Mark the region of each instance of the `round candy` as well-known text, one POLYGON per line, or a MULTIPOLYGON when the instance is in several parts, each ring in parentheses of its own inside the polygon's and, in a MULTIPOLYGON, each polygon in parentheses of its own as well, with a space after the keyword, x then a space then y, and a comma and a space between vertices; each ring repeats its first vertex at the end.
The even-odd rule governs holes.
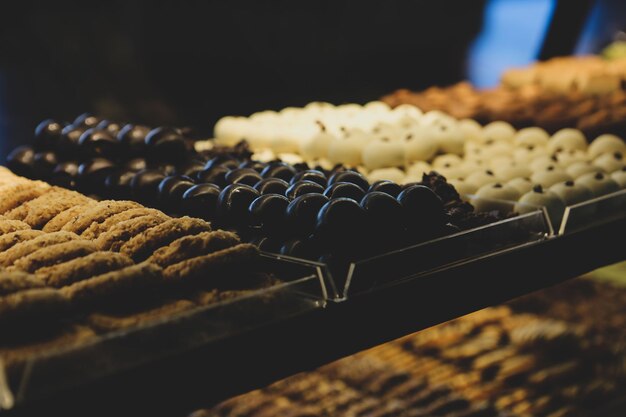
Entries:
POLYGON ((338 198, 329 201, 321 208, 317 216, 316 229, 320 235, 330 238, 326 243, 333 244, 338 244, 348 241, 353 242, 357 242, 364 230, 364 226, 366 223, 365 212, 361 206, 355 200, 347 198, 338 198))
POLYGON ((111 133, 106 130, 94 128, 85 130, 79 139, 79 145, 84 156, 91 157, 103 157, 111 159, 119 156, 119 142, 111 133))
POLYGON ((63 128, 61 134, 60 138, 58 140, 58 149, 61 154, 68 157, 71 156, 78 156, 79 152, 79 140, 83 133, 88 129, 83 126, 79 126, 69 125, 63 128))
POLYGON ((339 182, 333 184, 323 191, 324 195, 330 199, 343 198, 350 198, 356 201, 360 201, 365 195, 365 191, 355 184, 346 182, 339 182))
POLYGON ((294 238, 296 239, 289 239, 283 244, 279 250, 280 254, 293 257, 312 260, 317 258, 320 256, 319 252, 319 248, 316 241, 312 239, 308 238, 300 239, 294 238))
POLYGON ((186 190, 182 197, 182 205, 184 212, 193 216, 211 220, 215 217, 218 199, 221 192, 221 188, 214 184, 203 183, 201 184, 197 184, 186 190))
POLYGON ((306 236, 313 232, 316 224, 318 212, 329 200, 328 198, 321 194, 306 194, 298 197, 291 201, 286 210, 287 219, 290 230, 293 230, 294 234, 301 236, 306 236))
POLYGON ((358 186, 364 191, 368 190, 370 185, 366 178, 361 174, 357 172, 353 171, 341 171, 343 172, 338 172, 332 175, 329 180, 328 183, 329 186, 339 182, 345 182, 352 183, 358 186))
POLYGON ((190 188, 195 185, 192 178, 180 175, 176 175, 172 176, 168 176, 161 181, 158 186, 158 197, 160 202, 170 209, 175 210, 181 201, 184 193, 190 188))
POLYGON ((28 177, 32 177, 33 173, 33 166, 35 153, 31 146, 19 146, 10 153, 7 158, 7 167, 17 175, 28 177))
POLYGON ((258 191, 248 185, 242 184, 231 184, 224 188, 220 194, 218 199, 217 210, 218 217, 220 221, 229 224, 243 226, 248 224, 249 218, 249 206, 259 195, 258 191))
POLYGON ((320 185, 314 182, 310 181, 301 181, 291 184, 287 190, 286 189, 285 195, 291 200, 302 195, 312 193, 320 193, 320 194, 324 192, 324 188, 320 185))
POLYGON ((123 151, 129 155, 140 155, 146 148, 145 138, 150 131, 150 127, 139 125, 127 124, 118 132, 117 137, 123 151))
POLYGON ((112 198, 123 200, 127 200, 132 198, 131 182, 137 171, 126 169, 122 169, 107 176, 105 180, 106 195, 112 198))
POLYGON ((36 178, 43 179, 47 179, 50 175, 58 163, 58 158, 55 152, 51 151, 43 151, 34 154, 33 159, 33 173, 36 178))
POLYGON ((37 149, 53 149, 59 142, 64 125, 52 119, 48 119, 41 122, 35 129, 35 145, 37 149))
POLYGON ((404 221, 403 217, 404 213, 403 206, 393 197, 388 194, 381 192, 374 191, 366 194, 360 202, 361 207, 365 210, 368 222, 379 235, 392 236, 402 230, 404 221))
POLYGON ((136 173, 131 182, 131 187, 134 198, 143 203, 150 205, 157 203, 158 187, 161 181, 167 176, 160 171, 155 169, 146 169, 136 173))
POLYGON ((394 182, 389 180, 380 180, 373 183, 368 190, 368 192, 382 192, 386 193, 395 198, 397 197, 402 190, 401 186, 394 182))
POLYGON ((100 118, 90 113, 84 113, 80 115, 71 123, 76 126, 80 126, 85 127, 85 129, 91 128, 96 126, 101 120, 100 118))
POLYGON ((288 182, 296 175, 296 171, 293 167, 283 163, 279 163, 275 164, 269 164, 261 173, 262 178, 278 178, 288 182))
POLYGON ((218 156, 211 159, 206 163, 204 167, 206 170, 214 168, 218 166, 227 168, 230 170, 240 168, 240 161, 234 159, 230 159, 218 156))
POLYGON ((260 173, 268 166, 268 164, 263 162, 252 160, 242 162, 239 166, 239 168, 251 168, 260 173))
POLYGON ((146 136, 145 139, 148 155, 151 159, 159 161, 178 162, 184 159, 187 154, 187 146, 181 131, 175 128, 163 127, 159 127, 151 130, 146 136))
POLYGON ((112 161, 104 158, 93 158, 79 165, 78 172, 78 184, 79 188, 87 192, 99 191, 103 185, 106 177, 115 171, 116 167, 112 161))
POLYGON ((410 228, 418 228, 422 227, 429 228, 441 226, 446 223, 446 216, 441 198, 428 187, 420 185, 411 185, 403 190, 398 196, 397 199, 402 205, 405 211, 405 217, 410 228))
POLYGON ((286 211, 290 201, 282 195, 276 194, 266 194, 257 198, 250 204, 249 208, 251 219, 251 224, 260 228, 266 233, 276 233, 285 226, 286 211))
POLYGON ((251 168, 238 168, 230 171, 225 175, 225 179, 227 183, 232 184, 239 183, 248 185, 253 186, 263 179, 259 173, 255 170, 251 168))
POLYGON ((132 158, 122 165, 126 169, 137 172, 147 168, 147 161, 143 158, 132 158))
POLYGON ((116 122, 104 119, 106 120, 102 120, 94 127, 97 129, 105 130, 115 137, 116 137, 120 130, 122 129, 123 125, 117 122, 116 122))
POLYGON ((59 186, 70 189, 75 189, 77 185, 76 180, 78 173, 78 164, 73 161, 66 161, 58 164, 53 170, 49 180, 51 184, 59 186))
POLYGON ((204 170, 204 163, 196 160, 191 160, 181 165, 176 167, 176 172, 175 170, 176 175, 180 175, 187 176, 193 178, 200 172, 204 170))
POLYGON ((227 185, 226 176, 230 171, 229 169, 223 166, 215 166, 215 167, 207 169, 201 171, 196 174, 196 178, 199 182, 208 183, 212 183, 222 187, 227 185))
POLYGON ((284 195, 289 187, 289 184, 285 181, 281 179, 277 178, 266 178, 256 183, 254 187, 261 195, 270 194, 279 194, 284 195))
POLYGON ((325 174, 318 170, 305 170, 300 172, 299 172, 291 179, 290 184, 293 184, 299 181, 304 180, 314 182, 318 184, 323 187, 326 187, 327 183, 327 179, 325 174))

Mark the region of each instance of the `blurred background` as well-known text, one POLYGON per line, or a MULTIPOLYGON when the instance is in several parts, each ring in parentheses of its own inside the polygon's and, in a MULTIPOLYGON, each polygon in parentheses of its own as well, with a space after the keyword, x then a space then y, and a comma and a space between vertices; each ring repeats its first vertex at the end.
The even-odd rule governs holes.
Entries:
POLYGON ((14 145, 31 141, 34 125, 48 117, 71 121, 78 114, 88 111, 110 119, 151 124, 192 125, 208 136, 214 123, 220 116, 303 105, 316 99, 336 103, 369 101, 398 88, 422 89, 432 85, 448 85, 467 78, 481 88, 495 85, 503 69, 558 55, 599 52, 626 26, 626 8, 621 0, 436 0, 323 0, 312 2, 277 1, 259 2, 241 0, 221 1, 153 2, 133 0, 98 3, 23 1, 12 4, 12 10, 0 13, 0 156, 2 160, 14 145))

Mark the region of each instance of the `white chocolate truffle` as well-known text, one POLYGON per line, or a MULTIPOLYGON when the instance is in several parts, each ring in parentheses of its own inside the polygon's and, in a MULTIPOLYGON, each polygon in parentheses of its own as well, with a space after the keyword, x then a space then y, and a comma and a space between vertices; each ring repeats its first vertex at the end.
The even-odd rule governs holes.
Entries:
POLYGON ((413 128, 406 133, 405 140, 405 152, 407 163, 410 163, 416 161, 427 161, 433 158, 438 149, 438 144, 436 140, 430 136, 424 134, 424 129, 420 127, 413 128))
POLYGON ((405 172, 397 168, 383 168, 372 170, 367 176, 371 184, 372 183, 381 180, 389 180, 400 184, 404 183, 405 177, 406 177, 405 172))
POLYGON ((565 210, 565 206, 561 199, 554 193, 548 190, 544 190, 539 184, 530 191, 523 195, 515 206, 515 213, 523 214, 535 211, 539 207, 545 207, 551 222, 556 231, 560 226, 563 214, 565 210))
POLYGON ((533 159, 528 165, 530 169, 534 172, 538 172, 543 171, 547 168, 551 166, 556 166, 558 162, 557 156, 551 156, 544 154, 540 156, 533 159))
POLYGON ((481 187, 476 191, 474 199, 472 198, 471 203, 478 212, 498 211, 502 213, 507 213, 511 212, 513 205, 511 202, 517 201, 520 197, 520 193, 515 188, 499 183, 493 183, 481 187), (502 200, 500 201, 493 201, 495 200, 502 200))
POLYGON ((459 128, 463 131, 464 136, 468 142, 478 142, 482 141, 483 136, 482 135, 482 126, 476 121, 472 119, 461 119, 458 123, 459 128))
POLYGON ((551 186, 549 190, 556 194, 563 202, 567 207, 594 198, 593 193, 586 187, 580 184, 577 184, 572 180, 558 183, 551 186))
POLYGON ((488 124, 484 126, 482 131, 484 140, 487 141, 490 139, 494 140, 498 142, 507 141, 511 141, 516 133, 515 128, 508 123, 503 121, 496 121, 488 124))
POLYGON ((454 123, 455 119, 451 116, 441 111, 436 110, 432 110, 423 114, 420 120, 421 124, 427 126, 447 124, 454 123))
POLYGON ((453 185, 457 192, 462 195, 471 195, 476 193, 477 188, 474 184, 466 182, 463 178, 451 179, 453 180, 447 181, 452 185, 453 185))
POLYGON ((553 153, 563 150, 567 150, 576 149, 585 151, 587 148, 587 142, 585 136, 580 130, 571 128, 565 128, 558 131, 549 139, 548 146, 548 152, 553 153))
POLYGON ((404 166, 405 162, 405 147, 403 143, 399 142, 391 141, 387 138, 379 138, 371 141, 363 148, 362 159, 364 166, 369 170, 391 167, 397 167, 404 166))
POLYGON ((528 177, 528 178, 532 175, 532 171, 526 166, 514 163, 510 163, 510 164, 497 168, 497 170, 494 166, 494 171, 496 175, 500 180, 505 182, 521 177, 528 177))
POLYGON ((604 134, 599 136, 589 145, 588 150, 589 158, 594 159, 603 154, 608 153, 621 152, 622 154, 626 154, 626 143, 621 139, 617 136, 610 134, 604 134))
POLYGON ((505 142, 497 142, 490 144, 486 144, 483 148, 483 157, 488 160, 494 158, 501 156, 506 156, 512 159, 513 147, 509 144, 505 142))
POLYGON ((513 151, 513 159, 519 164, 529 164, 536 159, 545 157, 549 157, 547 156, 545 148, 539 147, 532 145, 520 148, 515 148, 513 151))
POLYGON ((603 154, 599 156, 593 161, 593 165, 601 169, 605 172, 610 173, 619 170, 625 166, 624 154, 620 152, 615 152, 613 153, 609 153, 603 154))
POLYGON ((548 188, 557 183, 572 180, 572 177, 570 176, 563 170, 554 165, 551 165, 542 170, 534 173, 531 177, 531 181, 536 184, 538 184, 545 188, 548 188))
POLYGON ((399 119, 406 117, 416 120, 420 120, 424 113, 417 107, 413 105, 407 104, 401 104, 395 108, 390 112, 399 119))
POLYGON ((591 190, 594 196, 597 197, 619 191, 620 187, 611 177, 606 174, 597 172, 599 173, 589 173, 582 176, 575 180, 575 183, 584 186, 591 190))
POLYGON ((463 154, 465 140, 462 130, 458 127, 456 123, 450 123, 448 124, 443 124, 436 126, 432 126, 426 131, 425 135, 432 135, 441 150, 446 153, 461 155, 463 154))
POLYGON ((415 162, 407 168, 407 175, 413 176, 417 176, 421 179, 424 173, 429 173, 432 169, 432 167, 427 163, 423 161, 418 161, 416 162, 415 162))
POLYGON ((461 164, 451 167, 442 167, 437 169, 436 172, 443 176, 448 180, 463 178, 467 177, 467 172, 461 164))
POLYGON ((492 170, 482 170, 478 171, 472 173, 465 178, 465 181, 474 185, 478 188, 486 185, 494 183, 498 181, 498 179, 492 170))
POLYGON ((300 149, 299 143, 297 139, 289 135, 284 135, 278 134, 272 138, 270 146, 272 150, 276 153, 298 153, 300 149))
POLYGON ((622 189, 626 188, 626 167, 625 167, 620 170, 616 171, 611 174, 611 179, 617 183, 622 189))
POLYGON ((555 155, 560 166, 565 168, 574 163, 588 161, 588 156, 585 151, 577 150, 568 150, 566 151, 559 152, 555 154, 555 155))
POLYGON ((365 104, 364 107, 365 110, 372 111, 380 112, 382 113, 391 111, 391 108, 385 103, 381 101, 372 101, 365 104))
POLYGON ((347 137, 342 138, 338 138, 330 143, 328 150, 328 159, 333 165, 338 164, 343 164, 354 167, 362 164, 362 144, 357 140, 347 137))
POLYGON ((575 162, 568 166, 565 170, 571 177, 575 179, 583 175, 591 172, 595 173, 603 170, 593 165, 589 162, 580 162, 575 162))
POLYGON ((225 116, 218 120, 218 121, 214 127, 214 137, 222 144, 230 146, 234 145, 242 139, 242 134, 248 122, 244 117, 225 116))
POLYGON ((531 146, 535 146, 542 147, 547 146, 550 135, 543 129, 538 127, 528 127, 520 130, 515 134, 514 139, 514 145, 522 147, 531 146))
POLYGON ((529 178, 525 177, 519 177, 511 180, 506 183, 506 185, 515 188, 522 196, 531 190, 535 184, 533 184, 529 178))
POLYGON ((321 132, 316 135, 312 136, 305 140, 300 145, 300 151, 303 157, 307 160, 314 160, 328 157, 328 150, 331 143, 337 139, 336 137, 327 132, 325 126, 321 125, 321 132))
POLYGON ((432 166, 435 170, 440 168, 447 167, 459 166, 464 161, 458 155, 452 154, 445 154, 436 157, 432 162, 432 166))

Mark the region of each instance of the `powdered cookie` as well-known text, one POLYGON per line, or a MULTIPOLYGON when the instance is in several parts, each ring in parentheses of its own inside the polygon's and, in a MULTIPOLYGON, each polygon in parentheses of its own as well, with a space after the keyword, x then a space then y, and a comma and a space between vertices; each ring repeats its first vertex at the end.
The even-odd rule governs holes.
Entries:
POLYGON ((2 218, 0 221, 0 235, 11 233, 19 230, 23 230, 30 229, 30 226, 26 223, 18 220, 14 220, 2 218))
POLYGON ((93 313, 87 319, 90 325, 97 330, 103 332, 124 329, 139 326, 178 314, 196 307, 194 303, 188 300, 177 300, 160 305, 157 307, 129 314, 93 313))
POLYGON ((109 250, 117 252, 124 244, 135 236, 150 228, 154 227, 166 221, 167 220, 159 216, 150 215, 146 215, 122 222, 110 228, 109 231, 102 233, 96 240, 97 247, 101 250, 109 250))
POLYGON ((80 204, 67 209, 58 214, 45 224, 42 230, 46 232, 52 232, 61 230, 64 226, 78 216, 78 215, 86 210, 86 208, 92 206, 91 202, 86 204, 80 204))
POLYGON ((212 230, 210 224, 203 220, 186 216, 181 218, 169 220, 157 226, 148 229, 133 238, 123 245, 120 251, 126 254, 137 261, 146 259, 151 253, 160 248, 169 244, 175 240, 183 236, 196 234, 212 230))
POLYGON ((49 319, 53 316, 57 316, 68 308, 68 299, 58 290, 46 288, 39 288, 37 289, 30 289, 13 293, 4 297, 0 297, 0 324, 17 324, 14 322, 28 318, 38 318, 42 317, 49 319))
POLYGON ((50 190, 52 190, 50 186, 42 182, 37 181, 32 183, 24 184, 19 184, 0 188, 0 214, 4 214, 25 203, 40 196, 50 190))
POLYGON ((5 267, 13 264, 17 260, 25 257, 40 249, 50 247, 57 244, 79 239, 79 236, 73 233, 67 232, 54 232, 47 234, 42 234, 32 239, 16 244, 12 247, 4 252, 0 253, 0 265, 5 267))
POLYGON ((41 268, 54 265, 87 255, 98 250, 93 242, 84 240, 73 240, 67 242, 58 244, 45 248, 40 249, 23 258, 17 260, 11 268, 30 272, 34 272, 41 268))
POLYGON ((157 265, 145 262, 137 265, 130 266, 120 270, 110 272, 63 287, 60 291, 74 302, 80 305, 88 305, 97 301, 103 301, 110 297, 129 296, 141 291, 158 286, 163 281, 162 276, 162 269, 157 265))
POLYGON ((63 226, 62 230, 71 231, 75 233, 80 234, 93 223, 100 223, 104 221, 108 218, 123 211, 135 208, 141 207, 141 205, 135 202, 130 201, 126 201, 104 200, 106 201, 101 201, 89 208, 64 226, 63 226))
POLYGON ((45 283, 40 279, 35 276, 19 271, 10 272, 6 271, 0 271, 0 297, 2 297, 17 292, 25 290, 45 287, 45 283))
POLYGON ((220 230, 209 232, 204 232, 197 235, 185 236, 174 241, 168 245, 157 250, 148 260, 158 264, 164 268, 173 264, 195 257, 205 255, 240 244, 240 238, 234 233, 220 230))
POLYGON ((133 264, 132 260, 126 256, 121 254, 112 252, 99 251, 88 255, 52 266, 41 268, 36 272, 36 276, 48 285, 54 287, 60 287, 74 283, 92 277, 124 268, 133 264))
POLYGON ((190 280, 199 279, 204 279, 211 281, 214 272, 218 272, 225 267, 244 264, 248 261, 255 259, 258 255, 258 248, 251 244, 239 244, 239 245, 210 254, 189 259, 170 266, 164 269, 164 276, 167 281, 174 283, 190 280))
POLYGON ((11 248, 15 245, 19 243, 33 239, 44 234, 42 231, 33 229, 26 229, 10 233, 0 236, 0 252, 3 252, 11 248))
POLYGON ((142 207, 138 208, 133 208, 111 216, 101 223, 93 223, 80 235, 87 239, 95 239, 99 237, 101 233, 107 232, 119 223, 139 217, 149 215, 158 218, 162 218, 164 221, 171 218, 159 210, 142 207))

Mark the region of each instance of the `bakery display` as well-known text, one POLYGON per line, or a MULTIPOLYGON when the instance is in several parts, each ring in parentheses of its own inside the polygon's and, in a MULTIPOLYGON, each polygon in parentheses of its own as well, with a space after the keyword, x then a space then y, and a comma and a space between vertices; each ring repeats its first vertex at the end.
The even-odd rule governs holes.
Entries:
POLYGON ((3 167, 0 171, 0 191, 4 197, 0 221, 0 326, 3 336, 0 345, 0 362, 11 371, 38 353, 48 353, 93 341, 110 330, 127 329, 167 318, 279 283, 275 278, 256 269, 258 250, 252 245, 243 243, 235 233, 214 229, 207 221, 190 217, 173 218, 155 209, 150 209, 131 201, 105 200, 98 201, 77 192, 20 177, 3 167), (28 194, 21 191, 28 189, 35 191, 28 194))
POLYGON ((576 416, 597 415, 605 407, 617 404, 611 415, 623 414, 626 379, 624 340, 626 291, 611 285, 581 278, 519 299, 499 307, 492 307, 376 347, 308 372, 302 373, 221 403, 212 408, 193 412, 189 417, 290 415, 307 416, 443 416, 447 417, 474 416, 576 416))
POLYGON ((625 59, 606 60, 593 56, 579 57, 560 57, 536 63, 526 68, 508 69, 502 76, 500 85, 490 90, 478 90, 466 82, 443 88, 433 87, 421 92, 411 92, 407 90, 399 90, 381 99, 392 107, 411 103, 425 111, 442 111, 459 118, 472 118, 484 123, 496 121, 506 121, 519 128, 537 125, 551 133, 563 128, 574 127, 591 136, 606 133, 613 133, 623 136, 626 132, 624 117, 626 110, 626 94, 623 88, 623 82, 626 76, 626 63, 625 59))

